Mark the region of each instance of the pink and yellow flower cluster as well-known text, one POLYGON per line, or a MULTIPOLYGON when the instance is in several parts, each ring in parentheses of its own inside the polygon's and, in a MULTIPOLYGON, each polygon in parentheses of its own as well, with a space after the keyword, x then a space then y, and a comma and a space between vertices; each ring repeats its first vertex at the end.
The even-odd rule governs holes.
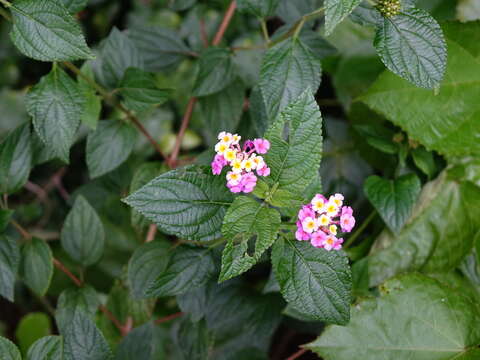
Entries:
POLYGON ((265 139, 246 140, 242 148, 240 144, 241 137, 239 135, 226 132, 221 132, 218 136, 219 141, 215 146, 216 154, 212 163, 212 171, 214 175, 220 175, 225 166, 230 166, 231 168, 227 173, 226 177, 227 181, 227 187, 234 193, 241 193, 239 192, 249 193, 253 191, 257 182, 257 177, 255 173, 260 176, 266 176, 270 175, 270 169, 260 154, 266 154, 270 147, 269 141, 265 139))
POLYGON ((312 245, 319 248, 323 248, 328 251, 333 250, 341 250, 344 239, 336 237, 340 227, 341 232, 350 232, 355 224, 355 220, 352 208, 348 206, 343 206, 344 195, 340 194, 331 195, 328 200, 322 194, 317 194, 308 205, 304 205, 298 213, 296 239, 302 241, 310 241, 312 245))

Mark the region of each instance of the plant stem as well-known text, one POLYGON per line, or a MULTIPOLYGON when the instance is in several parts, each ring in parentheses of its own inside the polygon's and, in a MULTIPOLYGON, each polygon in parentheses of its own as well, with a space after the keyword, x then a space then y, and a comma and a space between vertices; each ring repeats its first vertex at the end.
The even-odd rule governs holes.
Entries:
POLYGON ((53 262, 55 267, 61 271, 67 276, 74 282, 76 286, 81 287, 83 286, 83 282, 77 277, 67 268, 59 260, 55 258, 53 258, 53 262))
POLYGON ((260 22, 263 35, 265 40, 267 44, 270 43, 270 39, 267 27, 266 21, 263 19, 261 19, 260 22))
POLYGON ((350 237, 343 247, 348 248, 361 234, 375 217, 377 213, 374 209, 365 220, 350 237))
POLYGON ((146 243, 153 241, 157 232, 157 226, 154 224, 150 224, 148 232, 146 237, 145 242, 146 243))
POLYGON ((293 360, 297 359, 308 351, 308 349, 304 348, 301 349, 286 359, 289 360, 293 360))
POLYGON ((32 237, 30 233, 25 229, 17 222, 15 220, 11 219, 10 221, 11 223, 21 235, 24 238, 28 240, 30 240, 32 237))
POLYGON ((230 4, 226 12, 218 30, 216 34, 212 43, 216 47, 221 41, 223 37, 225 32, 228 27, 233 16, 236 8, 236 0, 233 0, 230 4))
POLYGON ((191 117, 193 113, 194 107, 197 101, 197 97, 191 97, 188 103, 186 111, 182 120, 181 126, 178 134, 176 138, 175 144, 168 163, 171 168, 176 167, 177 160, 179 153, 182 141, 189 124, 191 117))
POLYGON ((0 16, 4 17, 7 21, 11 22, 12 20, 12 19, 10 15, 7 11, 2 8, 0 8, 0 16))
POLYGON ((9 1, 5 0, 0 0, 1 5, 2 4, 7 8, 11 7, 12 5, 9 1))
POLYGON ((159 324, 167 322, 179 317, 183 316, 185 314, 182 312, 178 312, 155 320, 155 324, 159 324))

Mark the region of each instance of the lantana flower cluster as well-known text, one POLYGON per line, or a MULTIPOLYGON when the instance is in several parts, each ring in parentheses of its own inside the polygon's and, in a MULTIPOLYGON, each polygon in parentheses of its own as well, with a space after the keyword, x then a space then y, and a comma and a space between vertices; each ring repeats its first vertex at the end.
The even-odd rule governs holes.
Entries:
POLYGON ((344 195, 338 193, 330 196, 328 200, 321 194, 317 194, 308 205, 304 205, 298 213, 297 230, 295 235, 297 240, 304 241, 310 241, 312 245, 318 248, 323 248, 328 251, 333 250, 341 250, 344 239, 337 237, 339 230, 344 233, 350 233, 355 224, 355 220, 352 208, 348 206, 343 206, 344 195))
POLYGON ((216 154, 212 163, 211 163, 213 175, 220 175, 225 166, 230 166, 231 168, 227 173, 226 177, 227 181, 227 187, 234 193, 249 193, 253 191, 257 182, 257 177, 255 173, 259 176, 266 176, 270 175, 270 169, 260 154, 266 154, 270 147, 269 141, 265 139, 246 140, 242 148, 240 144, 241 137, 237 134, 233 134, 226 132, 221 132, 218 136, 219 141, 215 146, 216 154))

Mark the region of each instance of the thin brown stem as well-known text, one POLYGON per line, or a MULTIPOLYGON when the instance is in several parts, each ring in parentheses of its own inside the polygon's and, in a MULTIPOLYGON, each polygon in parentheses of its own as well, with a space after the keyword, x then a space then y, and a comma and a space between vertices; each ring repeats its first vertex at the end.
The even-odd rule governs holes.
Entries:
POLYGON ((207 35, 205 23, 204 19, 201 19, 200 22, 200 36, 204 47, 208 47, 209 45, 208 35, 207 35))
POLYGON ((122 336, 124 336, 128 334, 132 327, 132 321, 130 316, 127 320, 126 325, 122 325, 119 320, 115 317, 115 315, 108 310, 104 305, 100 305, 99 310, 103 312, 107 318, 111 321, 120 332, 122 336))
POLYGON ((157 232, 157 226, 154 224, 150 224, 147 235, 145 241, 147 243, 153 241, 157 232))
POLYGON ((76 286, 81 287, 83 286, 83 282, 77 277, 67 268, 59 260, 55 258, 53 258, 53 262, 55 267, 61 271, 74 282, 76 286))
POLYGON ((301 349, 286 359, 289 360, 293 360, 297 359, 307 352, 308 350, 309 349, 303 348, 301 349))
POLYGON ((178 312, 155 320, 155 324, 159 324, 167 322, 179 317, 183 316, 185 314, 182 312, 178 312))
POLYGON ((15 220, 11 219, 10 222, 16 229, 21 235, 23 238, 27 239, 31 239, 32 237, 30 233, 25 229, 17 222, 15 220))
POLYGON ((171 168, 175 168, 177 164, 177 161, 182 141, 189 124, 191 117, 193 113, 194 107, 197 101, 197 98, 193 97, 188 102, 186 111, 182 120, 181 126, 178 134, 176 138, 175 144, 168 163, 171 168))
POLYGON ((226 12, 218 30, 216 34, 212 43, 216 47, 221 41, 224 35, 225 31, 226 31, 235 12, 236 6, 236 2, 237 1, 233 0, 230 4, 226 12))

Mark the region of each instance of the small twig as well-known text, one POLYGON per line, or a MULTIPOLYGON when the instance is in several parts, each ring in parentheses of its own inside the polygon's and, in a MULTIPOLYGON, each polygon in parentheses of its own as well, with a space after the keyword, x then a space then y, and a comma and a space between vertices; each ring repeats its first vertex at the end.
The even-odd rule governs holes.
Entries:
POLYGON ((221 41, 223 37, 225 32, 228 27, 233 16, 236 8, 236 2, 237 1, 233 0, 230 4, 226 12, 219 28, 216 34, 212 43, 216 47, 221 41))
POLYGON ((186 111, 182 120, 181 126, 178 135, 177 135, 174 147, 170 157, 168 163, 171 168, 175 168, 177 164, 177 160, 185 132, 188 127, 191 117, 193 113, 194 107, 197 101, 197 98, 193 97, 189 100, 186 111))
POLYGON ((155 324, 159 324, 167 322, 179 317, 183 316, 185 314, 182 312, 178 312, 155 320, 155 324))
POLYGON ((11 22, 12 20, 12 19, 9 13, 2 8, 0 8, 0 16, 4 17, 7 21, 11 22))
POLYGON ((25 229, 17 222, 15 220, 11 219, 10 222, 16 229, 21 235, 23 238, 27 239, 31 239, 32 237, 30 233, 25 229))
POLYGON ((26 181, 28 182, 24 185, 26 189, 36 195, 40 201, 44 202, 47 198, 48 194, 47 193, 43 188, 36 184, 30 181, 26 181))
POLYGON ((55 186, 62 197, 65 201, 66 202, 68 202, 70 200, 70 196, 69 194, 63 185, 62 180, 62 176, 64 175, 55 174, 54 175, 52 178, 52 180, 55 185, 55 186))
POLYGON ((308 351, 308 349, 304 348, 301 349, 286 359, 289 360, 293 360, 297 359, 308 351))
POLYGON ((206 30, 205 23, 204 19, 201 19, 200 22, 200 34, 202 42, 204 47, 208 47, 209 46, 209 42, 208 37, 206 30))
POLYGON ((154 224, 150 224, 147 235, 145 241, 147 243, 153 241, 157 232, 157 226, 154 224))
POLYGON ((122 336, 122 337, 127 335, 132 328, 133 326, 133 319, 130 317, 128 317, 125 325, 122 325, 119 320, 115 317, 115 315, 108 310, 104 305, 100 305, 99 310, 103 312, 106 316, 117 328, 120 332, 122 336))
POLYGON ((354 242, 362 233, 365 229, 375 217, 377 213, 374 209, 365 220, 349 238, 346 242, 343 247, 347 248, 354 243, 354 242))
POLYGON ((53 262, 55 266, 56 267, 66 275, 74 282, 76 286, 81 287, 83 286, 83 282, 78 278, 56 258, 53 258, 53 262))

